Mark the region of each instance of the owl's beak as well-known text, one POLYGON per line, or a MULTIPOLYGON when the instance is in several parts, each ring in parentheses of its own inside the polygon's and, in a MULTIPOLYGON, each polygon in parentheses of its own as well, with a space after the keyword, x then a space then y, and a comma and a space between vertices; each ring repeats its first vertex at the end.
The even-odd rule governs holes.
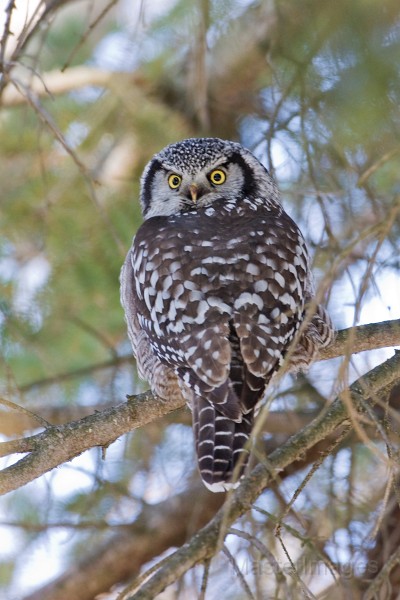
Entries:
POLYGON ((194 204, 196 204, 197 200, 198 193, 198 189, 197 185, 193 183, 189 186, 189 190, 191 198, 194 204))

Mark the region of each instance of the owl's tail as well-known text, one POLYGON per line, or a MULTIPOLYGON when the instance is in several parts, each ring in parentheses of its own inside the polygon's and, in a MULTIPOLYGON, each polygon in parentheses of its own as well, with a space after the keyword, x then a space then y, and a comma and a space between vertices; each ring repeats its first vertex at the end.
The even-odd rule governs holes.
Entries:
POLYGON ((212 492, 223 492, 237 486, 240 478, 243 474, 249 458, 249 451, 246 445, 249 439, 253 424, 253 411, 243 416, 241 422, 236 422, 228 418, 219 412, 214 405, 199 396, 195 396, 192 403, 194 435, 200 473, 205 484, 212 492))

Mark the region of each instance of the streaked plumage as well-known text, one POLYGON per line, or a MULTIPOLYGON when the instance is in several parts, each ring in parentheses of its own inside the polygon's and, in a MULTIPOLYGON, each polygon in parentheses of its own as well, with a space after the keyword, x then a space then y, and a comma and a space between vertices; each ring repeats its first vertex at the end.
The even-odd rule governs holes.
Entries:
MULTIPOLYGON (((236 463, 240 463, 235 479, 242 475, 248 458, 247 442, 252 429, 255 407, 263 395, 267 384, 282 364, 288 349, 305 316, 306 306, 312 301, 313 287, 306 244, 298 227, 282 209, 277 188, 267 171, 253 155, 239 144, 212 138, 188 139, 169 146, 153 157, 145 169, 141 181, 141 202, 144 220, 134 239, 121 272, 121 298, 140 375, 149 381, 153 392, 166 400, 175 394, 182 394, 192 409, 194 433, 200 472, 206 485, 214 491, 222 491, 232 485, 232 476, 236 463)), ((290 370, 304 369, 313 361, 320 347, 326 346, 332 339, 334 329, 324 308, 318 305, 312 318, 306 325, 296 348, 288 354, 290 370)))

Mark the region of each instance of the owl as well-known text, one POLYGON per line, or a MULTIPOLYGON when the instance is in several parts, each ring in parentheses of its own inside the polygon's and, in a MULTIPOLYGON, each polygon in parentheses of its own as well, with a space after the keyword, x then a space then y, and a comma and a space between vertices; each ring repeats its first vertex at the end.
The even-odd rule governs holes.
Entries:
POLYGON ((333 336, 333 326, 325 309, 313 300, 313 285, 306 245, 299 228, 283 210, 276 185, 266 169, 249 150, 236 143, 215 138, 192 138, 170 145, 154 156, 142 174, 140 198, 144 222, 138 230, 121 271, 121 299, 140 376, 148 381, 154 394, 166 401, 179 394, 192 409, 194 435, 199 471, 205 484, 211 491, 224 491, 238 484, 248 461, 250 446, 249 441, 257 408, 271 379, 283 365, 293 371, 307 368, 321 348, 329 344, 333 336), (308 305, 313 314, 306 313, 308 305))

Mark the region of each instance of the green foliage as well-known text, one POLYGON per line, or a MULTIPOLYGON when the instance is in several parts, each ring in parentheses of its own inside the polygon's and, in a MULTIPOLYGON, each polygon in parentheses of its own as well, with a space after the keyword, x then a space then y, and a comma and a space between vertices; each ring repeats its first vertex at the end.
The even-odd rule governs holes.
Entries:
POLYGON ((15 564, 13 560, 8 561, 2 561, 0 564, 0 585, 3 587, 7 587, 11 583, 14 573, 15 564))
POLYGON ((60 68, 64 68, 68 61, 69 65, 85 63, 90 57, 91 53, 90 45, 80 43, 85 36, 87 31, 87 22, 85 18, 79 18, 77 15, 70 18, 64 18, 54 27, 49 30, 41 57, 42 67, 47 70, 60 68), (71 57, 73 60, 67 60, 71 57))

